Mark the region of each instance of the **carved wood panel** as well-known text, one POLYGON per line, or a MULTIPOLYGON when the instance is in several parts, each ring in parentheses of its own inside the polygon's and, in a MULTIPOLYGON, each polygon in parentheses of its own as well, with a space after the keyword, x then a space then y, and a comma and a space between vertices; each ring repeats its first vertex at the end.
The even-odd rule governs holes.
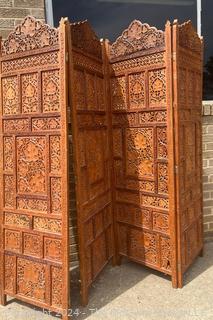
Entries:
POLYGON ((82 300, 83 304, 87 304, 88 296, 88 289, 94 280, 112 256, 113 240, 111 195, 110 172, 109 128, 108 123, 108 107, 106 103, 106 84, 104 70, 105 72, 101 43, 92 30, 87 22, 72 24, 70 28, 72 39, 69 50, 71 63, 70 66, 72 110, 72 121, 74 156, 76 179, 77 213, 79 245, 81 287, 82 300))
POLYGON ((68 254, 66 250, 68 240, 67 197, 67 137, 66 108, 67 104, 66 89, 65 40, 65 24, 63 20, 58 29, 52 28, 28 16, 2 43, 1 60, 1 92, 2 100, 1 111, 2 157, 1 186, 3 186, 1 198, 1 247, 2 285, 1 302, 5 302, 6 295, 58 312, 64 311, 65 316, 69 304, 68 289, 68 254))
POLYGON ((114 210, 118 242, 118 255, 128 257, 133 260, 169 274, 172 272, 171 261, 171 244, 169 224, 168 181, 167 123, 166 72, 165 37, 163 32, 134 20, 117 40, 110 46, 109 51, 111 78, 111 96, 113 135, 114 187, 114 191, 116 195, 114 210))
POLYGON ((183 274, 203 248, 202 190, 202 144, 201 146, 202 128, 202 84, 203 48, 202 41, 197 34, 190 21, 180 25, 175 23, 173 27, 174 51, 176 55, 176 61, 177 67, 174 73, 174 77, 177 81, 178 90, 175 93, 177 108, 175 115, 176 131, 176 159, 178 167, 177 184, 177 195, 179 210, 178 223, 179 227, 178 240, 178 252, 181 267, 179 271, 179 286, 181 286, 183 274))

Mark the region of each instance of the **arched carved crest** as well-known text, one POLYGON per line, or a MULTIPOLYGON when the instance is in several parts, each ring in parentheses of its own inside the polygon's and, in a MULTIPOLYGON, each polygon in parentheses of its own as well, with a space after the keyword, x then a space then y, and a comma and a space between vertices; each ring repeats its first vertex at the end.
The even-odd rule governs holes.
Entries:
POLYGON ((198 35, 193 26, 192 22, 190 20, 180 25, 179 26, 179 42, 180 46, 184 47, 198 53, 200 53, 202 48, 201 43, 201 39, 198 35))
POLYGON ((46 24, 38 20, 31 16, 27 16, 21 24, 17 25, 14 31, 11 32, 6 40, 2 41, 2 55, 22 52, 35 49, 39 49, 48 46, 52 46, 58 43, 58 29, 50 27, 46 24))
POLYGON ((128 55, 134 53, 138 51, 164 46, 165 42, 164 31, 158 30, 154 27, 150 27, 147 23, 142 24, 139 20, 134 20, 129 26, 126 30, 124 30, 121 36, 117 38, 117 40, 112 44, 110 52, 110 58, 116 58, 122 56, 128 55))
POLYGON ((102 57, 102 53, 101 44, 99 39, 91 27, 87 20, 84 21, 71 24, 72 36, 72 42, 73 46, 95 56, 100 58, 102 57))

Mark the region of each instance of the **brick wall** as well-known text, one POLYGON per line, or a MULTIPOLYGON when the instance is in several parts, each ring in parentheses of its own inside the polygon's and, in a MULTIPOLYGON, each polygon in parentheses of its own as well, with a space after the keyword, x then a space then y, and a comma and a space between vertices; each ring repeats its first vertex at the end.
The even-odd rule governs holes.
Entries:
POLYGON ((0 36, 4 39, 6 38, 10 31, 14 29, 14 27, 22 21, 24 17, 28 16, 26 15, 31 15, 39 19, 44 20, 45 18, 44 0, 0 0, 0 36))
POLYGON ((203 104, 203 195, 204 217, 204 224, 205 240, 213 239, 213 101, 209 102, 210 101, 204 101, 203 104))

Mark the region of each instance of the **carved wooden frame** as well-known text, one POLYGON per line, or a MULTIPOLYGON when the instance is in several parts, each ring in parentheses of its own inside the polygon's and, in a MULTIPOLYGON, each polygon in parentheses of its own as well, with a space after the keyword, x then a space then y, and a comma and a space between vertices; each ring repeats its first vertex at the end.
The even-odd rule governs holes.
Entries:
POLYGON ((68 104, 66 52, 67 50, 66 19, 62 19, 58 29, 52 28, 29 15, 11 32, 6 40, 2 41, 1 52, 1 119, 0 123, 1 141, 1 167, 0 171, 1 187, 0 206, 1 218, 1 304, 5 305, 7 294, 18 299, 62 314, 64 319, 68 318, 70 296, 69 291, 69 248, 68 185, 68 153, 67 130, 67 108, 68 104), (7 179, 10 184, 6 184, 6 176, 13 178, 7 179))

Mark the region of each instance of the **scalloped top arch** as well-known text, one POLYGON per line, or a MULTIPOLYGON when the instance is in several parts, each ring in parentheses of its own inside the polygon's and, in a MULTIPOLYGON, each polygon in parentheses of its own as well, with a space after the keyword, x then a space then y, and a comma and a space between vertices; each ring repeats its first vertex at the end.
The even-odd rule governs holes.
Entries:
POLYGON ((52 28, 46 24, 38 20, 31 16, 27 16, 21 24, 17 25, 14 31, 13 30, 3 42, 2 40, 2 55, 18 53, 35 49, 39 49, 48 46, 52 46, 58 44, 58 29, 52 28))
POLYGON ((154 27, 150 27, 147 23, 142 24, 139 20, 134 20, 129 26, 128 28, 123 31, 122 35, 117 38, 115 42, 111 45, 110 54, 110 58, 115 58, 127 55, 134 53, 138 51, 164 46, 165 44, 165 40, 164 31, 158 30, 154 27))
POLYGON ((100 58, 102 57, 102 51, 101 44, 99 39, 91 27, 87 20, 78 22, 74 23, 71 23, 72 40, 73 46, 88 53, 100 58))
POLYGON ((202 51, 202 40, 199 36, 194 28, 192 23, 190 19, 189 21, 179 25, 179 42, 180 46, 184 47, 191 50, 192 51, 199 53, 202 51))

